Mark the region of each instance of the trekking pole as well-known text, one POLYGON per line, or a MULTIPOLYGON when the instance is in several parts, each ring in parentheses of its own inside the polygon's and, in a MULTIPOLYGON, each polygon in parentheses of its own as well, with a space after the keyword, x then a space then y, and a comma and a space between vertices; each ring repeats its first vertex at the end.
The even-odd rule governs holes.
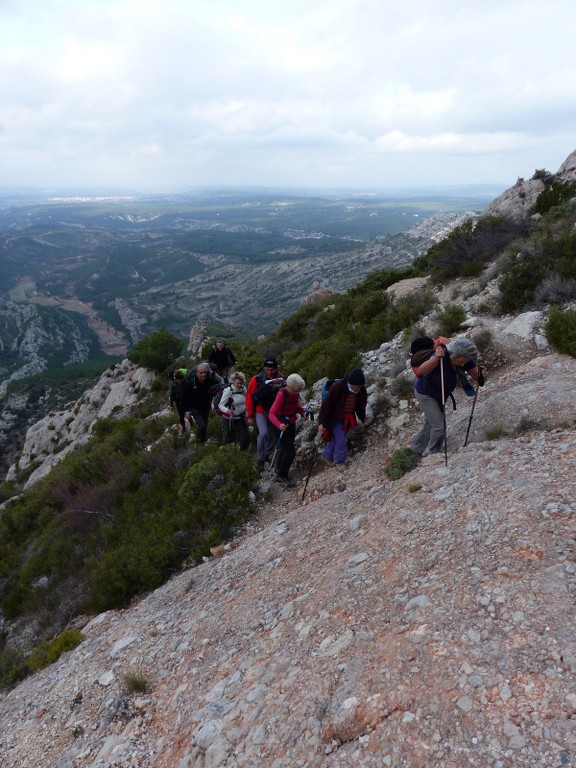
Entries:
POLYGON ((301 504, 304 500, 308 483, 311 476, 312 471, 317 461, 318 452, 316 447, 314 443, 312 457, 307 475, 304 486, 301 498, 301 504))
POLYGON ((484 385, 483 369, 479 367, 478 377, 478 381, 475 392, 470 415, 467 429, 464 443, 464 447, 466 447, 470 431, 474 413, 474 411, 479 391, 480 386, 484 385))
POLYGON ((448 467, 447 439, 447 430, 446 411, 445 407, 446 401, 445 391, 444 374, 444 358, 440 358, 441 376, 442 402, 443 423, 444 429, 444 450, 445 466, 448 467))
POLYGON ((269 470, 269 475, 271 475, 273 470, 276 457, 284 433, 285 432, 281 431, 274 451, 272 457, 269 470))

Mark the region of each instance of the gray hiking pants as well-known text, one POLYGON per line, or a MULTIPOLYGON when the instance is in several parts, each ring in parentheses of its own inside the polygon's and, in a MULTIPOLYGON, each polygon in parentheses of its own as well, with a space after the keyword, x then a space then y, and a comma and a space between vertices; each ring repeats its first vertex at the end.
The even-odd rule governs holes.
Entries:
POLYGON ((421 456, 427 447, 431 453, 436 453, 442 450, 444 439, 444 418, 442 408, 436 399, 430 396, 421 394, 415 390, 414 393, 415 398, 424 412, 425 420, 423 425, 410 444, 410 449, 421 456))

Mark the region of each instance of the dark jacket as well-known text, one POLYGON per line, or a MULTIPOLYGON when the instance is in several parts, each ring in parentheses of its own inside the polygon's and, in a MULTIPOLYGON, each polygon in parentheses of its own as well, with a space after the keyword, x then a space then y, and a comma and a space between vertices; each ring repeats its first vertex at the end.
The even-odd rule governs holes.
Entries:
POLYGON ((222 377, 210 370, 205 381, 202 383, 196 376, 195 371, 191 372, 187 387, 185 391, 185 401, 187 409, 194 408, 203 411, 209 411, 211 407, 213 397, 218 387, 224 383, 222 377))
POLYGON ((236 357, 228 346, 226 344, 221 351, 215 345, 209 355, 208 362, 217 366, 220 371, 224 370, 232 366, 236 363, 236 357))
MULTIPOLYGON (((331 430, 335 422, 340 419, 341 420, 348 392, 348 377, 345 377, 340 380, 334 382, 330 388, 326 397, 321 406, 318 417, 318 423, 325 427, 326 429, 331 430)), ((356 396, 356 401, 355 412, 357 419, 364 422, 366 414, 367 396, 366 386, 362 386, 356 396)))

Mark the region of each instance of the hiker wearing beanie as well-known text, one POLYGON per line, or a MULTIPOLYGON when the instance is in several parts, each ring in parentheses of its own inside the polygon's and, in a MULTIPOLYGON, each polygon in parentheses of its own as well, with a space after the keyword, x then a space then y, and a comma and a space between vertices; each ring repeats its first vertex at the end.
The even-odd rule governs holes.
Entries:
POLYGON ((278 389, 285 386, 286 381, 279 369, 276 358, 270 357, 265 360, 261 369, 250 380, 247 387, 246 400, 246 412, 247 422, 250 427, 256 425, 258 431, 257 444, 257 457, 259 469, 263 470, 272 455, 279 433, 277 429, 268 419, 268 413, 274 401, 278 389))
POLYGON ((337 465, 345 462, 348 454, 347 433, 365 420, 367 397, 364 372, 359 368, 355 368, 348 376, 334 382, 331 386, 325 399, 320 408, 318 419, 318 428, 323 434, 327 442, 322 455, 324 459, 337 465))
MULTIPOLYGON (((412 349, 412 367, 418 377, 414 389, 414 395, 425 415, 424 423, 410 444, 410 449, 421 457, 427 447, 430 454, 440 453, 443 448, 445 436, 445 426, 444 411, 445 403, 459 382, 459 376, 465 372, 475 381, 479 381, 480 369, 477 364, 478 351, 474 343, 468 339, 460 338, 446 344, 440 343, 434 348, 435 342, 429 337, 427 345, 420 343, 419 349, 412 349)), ((424 338, 415 341, 423 342, 424 338)))
POLYGON ((230 371, 237 361, 234 354, 228 345, 226 345, 223 339, 218 338, 208 358, 208 362, 217 367, 216 371, 227 383, 230 371))

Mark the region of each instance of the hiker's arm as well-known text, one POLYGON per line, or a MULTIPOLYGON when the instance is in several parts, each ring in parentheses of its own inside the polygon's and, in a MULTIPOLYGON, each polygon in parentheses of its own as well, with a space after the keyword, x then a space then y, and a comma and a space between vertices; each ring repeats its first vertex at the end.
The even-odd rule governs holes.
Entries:
POLYGON ((466 371, 471 377, 471 378, 481 386, 483 386, 486 375, 486 369, 479 366, 475 366, 475 367, 466 371))
POLYGON ((439 365, 440 361, 445 355, 445 349, 443 346, 439 346, 431 357, 420 365, 418 368, 418 375, 425 375, 430 373, 439 365))

